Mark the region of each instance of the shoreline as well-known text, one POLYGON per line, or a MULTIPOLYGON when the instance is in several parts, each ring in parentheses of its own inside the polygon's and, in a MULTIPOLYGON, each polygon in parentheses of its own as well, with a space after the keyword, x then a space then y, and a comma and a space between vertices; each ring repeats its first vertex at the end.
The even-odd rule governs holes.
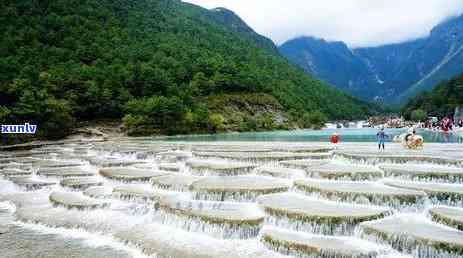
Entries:
MULTIPOLYGON (((248 139, 239 139, 239 141, 257 141, 261 142, 270 141, 276 141, 272 137, 279 134, 288 141, 306 141, 322 142, 326 139, 315 139, 317 132, 321 132, 325 131, 327 133, 333 131, 337 132, 341 131, 346 132, 360 130, 376 130, 376 127, 350 127, 336 128, 332 127, 336 122, 331 121, 326 123, 324 128, 319 129, 315 128, 295 128, 268 130, 246 131, 232 131, 184 134, 174 134, 176 135, 161 134, 131 135, 121 122, 116 120, 98 120, 94 121, 88 121, 82 122, 67 136, 60 138, 39 138, 34 135, 18 135, 16 139, 7 138, 0 142, 0 150, 20 148, 24 149, 31 148, 35 146, 43 146, 53 142, 55 143, 84 142, 90 139, 94 139, 94 141, 99 141, 112 140, 120 138, 160 140, 164 140, 173 141, 177 140, 196 141, 196 139, 209 138, 208 141, 219 141, 223 140, 230 141, 234 141, 233 138, 238 138, 239 134, 248 139), (260 139, 250 139, 252 134, 256 134, 256 138, 263 137, 260 139), (295 137, 291 140, 289 136, 295 137), (265 136, 265 134, 270 134, 270 136, 265 136), (303 133, 308 133, 307 135, 303 135, 303 133)), ((448 134, 463 138, 463 128, 456 128, 448 134)), ((438 134, 441 131, 436 131, 425 128, 417 128, 426 132, 438 134)), ((351 124, 357 124, 365 120, 356 120, 348 123, 351 124)), ((406 128, 386 128, 389 130, 406 130, 406 128)), ((347 139, 347 142, 355 142, 355 139, 347 139)), ((324 133, 320 133, 319 137, 323 137, 324 133)), ((355 137, 360 137, 363 135, 355 135, 355 137)), ((373 141, 370 139, 365 142, 373 141)), ((371 136, 366 133, 367 137, 371 136)), ((11 134, 6 137, 11 137, 11 134)), ((353 135, 346 135, 349 137, 353 135)))
MULTIPOLYGON (((65 138, 48 140, 36 140, 24 143, 3 145, 0 145, 0 151, 19 150, 25 150, 37 148, 49 145, 62 145, 72 143, 81 144, 128 139, 139 140, 179 142, 257 142, 261 143, 268 142, 278 142, 323 143, 328 142, 328 138, 331 132, 336 131, 342 131, 340 136, 345 138, 340 143, 372 143, 376 142, 373 134, 368 134, 358 135, 354 134, 350 135, 345 133, 350 131, 354 132, 358 130, 377 130, 374 128, 350 128, 336 129, 332 128, 316 129, 301 129, 281 130, 265 131, 233 132, 226 132, 203 134, 158 135, 132 136, 122 133, 105 133, 95 128, 80 128, 73 134, 65 138)), ((458 129, 451 133, 463 139, 463 129, 458 129)), ((441 133, 437 131, 432 131, 422 128, 421 130, 431 133, 441 133)), ((395 131, 400 132, 404 128, 388 128, 395 131)), ((436 143, 442 142, 429 141, 425 144, 436 143)), ((460 142, 450 142, 454 144, 460 142)))

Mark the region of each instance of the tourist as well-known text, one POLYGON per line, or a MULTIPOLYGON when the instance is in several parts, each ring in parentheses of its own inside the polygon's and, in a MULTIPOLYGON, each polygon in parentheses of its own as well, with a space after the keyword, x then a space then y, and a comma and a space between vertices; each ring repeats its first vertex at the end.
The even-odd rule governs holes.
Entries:
POLYGON ((450 118, 446 117, 442 120, 441 125, 441 129, 444 133, 448 133, 450 129, 451 131, 452 129, 452 122, 450 118))
POLYGON ((409 130, 409 134, 407 139, 406 139, 407 141, 410 140, 410 136, 412 140, 413 138, 416 134, 416 129, 414 126, 413 128, 409 130))
POLYGON ((338 134, 338 133, 335 132, 335 134, 334 132, 330 138, 330 141, 331 143, 334 147, 334 149, 337 149, 337 146, 340 140, 340 138, 338 134))
POLYGON ((377 133, 378 146, 378 150, 381 151, 385 151, 385 141, 389 136, 385 133, 384 128, 380 128, 382 129, 377 133))

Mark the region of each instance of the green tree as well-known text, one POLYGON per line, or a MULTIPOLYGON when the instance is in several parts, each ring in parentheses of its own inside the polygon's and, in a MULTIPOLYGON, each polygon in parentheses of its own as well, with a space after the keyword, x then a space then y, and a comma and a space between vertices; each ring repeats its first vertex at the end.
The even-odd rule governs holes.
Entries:
POLYGON ((427 115, 441 117, 452 115, 456 107, 463 106, 463 74, 448 81, 444 81, 440 83, 431 91, 422 93, 410 99, 406 105, 400 110, 406 119, 411 119, 416 120, 413 116, 413 112, 419 110, 424 111, 427 115))
POLYGON ((129 115, 125 115, 122 120, 124 125, 125 126, 129 129, 135 129, 139 126, 145 125, 145 122, 147 118, 143 116, 137 115, 127 114, 129 115))
POLYGON ((138 99, 134 99, 128 102, 125 106, 125 112, 131 116, 126 116, 126 120, 129 124, 142 125, 150 126, 168 134, 184 132, 186 123, 185 116, 189 111, 178 97, 167 98, 162 96, 154 96, 154 97, 138 99))
POLYGON ((209 127, 212 131, 217 132, 219 132, 223 130, 224 128, 224 124, 225 120, 222 115, 218 114, 211 114, 209 117, 209 127))
POLYGON ((421 109, 416 109, 418 110, 414 110, 411 114, 411 118, 413 121, 420 122, 425 121, 427 118, 427 113, 425 111, 421 109))
POLYGON ((202 104, 198 104, 195 108, 193 112, 193 128, 197 131, 204 131, 208 129, 209 121, 209 111, 206 105, 202 104))
POLYGON ((303 128, 310 128, 319 129, 323 127, 327 121, 327 117, 322 112, 318 111, 313 111, 315 112, 308 112, 303 114, 300 123, 303 128))
POLYGON ((7 123, 11 114, 11 112, 8 108, 4 106, 0 106, 0 124, 7 123))
POLYGON ((264 114, 257 116, 256 121, 257 125, 257 129, 262 130, 270 130, 275 129, 275 125, 274 120, 272 115, 268 114, 264 114))

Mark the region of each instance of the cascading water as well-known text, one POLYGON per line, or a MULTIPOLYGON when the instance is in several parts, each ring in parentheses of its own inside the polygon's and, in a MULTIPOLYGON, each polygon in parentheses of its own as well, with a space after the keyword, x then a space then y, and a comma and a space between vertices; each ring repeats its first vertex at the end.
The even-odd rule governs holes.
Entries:
POLYGON ((241 258, 248 257, 395 257, 450 258, 463 257, 463 232, 443 224, 458 225, 458 220, 450 222, 442 216, 430 216, 429 209, 438 206, 463 207, 463 192, 457 186, 451 191, 440 190, 446 184, 461 185, 463 176, 463 155, 449 151, 460 146, 434 144, 422 152, 411 152, 394 145, 385 153, 377 153, 375 146, 353 143, 343 145, 332 154, 328 145, 307 143, 264 143, 258 147, 246 142, 183 142, 179 143, 126 138, 115 142, 76 142, 47 146, 30 151, 0 152, 0 250, 9 257, 35 257, 45 253, 49 257, 168 257, 172 258, 227 257, 241 258), (303 209, 296 200, 293 207, 282 201, 271 202, 271 210, 261 199, 280 194, 319 201, 315 214, 313 209, 303 209), (406 182, 437 183, 433 188, 409 189, 406 182), (356 208, 360 214, 376 209, 388 211, 358 219, 353 215, 356 208), (395 232, 393 227, 396 216, 399 222, 411 226, 400 233, 395 232), (181 199, 166 202, 168 197, 182 195, 181 199), (432 234, 427 233, 427 228, 440 230, 432 234), (90 178, 97 178, 98 185, 91 184, 90 178), (350 212, 342 207, 347 206, 357 207, 350 212), (23 175, 11 175, 22 171, 23 175), (431 192, 435 188, 442 192, 431 192))

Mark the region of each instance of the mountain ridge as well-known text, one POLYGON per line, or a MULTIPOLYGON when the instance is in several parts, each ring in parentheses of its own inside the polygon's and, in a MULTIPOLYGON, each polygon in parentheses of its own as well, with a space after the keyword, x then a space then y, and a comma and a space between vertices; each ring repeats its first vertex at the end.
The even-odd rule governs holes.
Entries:
POLYGON ((268 50, 270 53, 279 55, 278 49, 272 40, 266 37, 261 35, 256 32, 240 18, 237 14, 230 10, 222 7, 211 9, 209 14, 218 22, 230 29, 254 42, 257 46, 268 50))
POLYGON ((290 59, 292 63, 298 65, 307 72, 345 91, 367 100, 383 99, 390 103, 399 103, 421 91, 430 89, 440 81, 452 78, 463 71, 463 15, 450 18, 434 27, 427 37, 404 42, 374 47, 366 47, 350 49, 344 44, 347 49, 342 50, 345 52, 349 51, 353 53, 350 60, 340 59, 337 52, 326 52, 322 57, 309 59, 307 53, 320 52, 324 51, 327 45, 333 45, 333 42, 319 41, 325 42, 325 46, 318 46, 310 43, 314 37, 301 37, 287 41, 279 47, 280 53, 290 59), (330 66, 330 62, 336 62, 341 72, 331 69, 317 71, 318 67, 330 66), (301 48, 302 41, 308 44, 305 48, 301 48), (354 68, 346 66, 346 64, 355 64, 354 68), (301 61, 301 57, 307 58, 301 61), (327 64, 326 60, 331 60, 327 64))

